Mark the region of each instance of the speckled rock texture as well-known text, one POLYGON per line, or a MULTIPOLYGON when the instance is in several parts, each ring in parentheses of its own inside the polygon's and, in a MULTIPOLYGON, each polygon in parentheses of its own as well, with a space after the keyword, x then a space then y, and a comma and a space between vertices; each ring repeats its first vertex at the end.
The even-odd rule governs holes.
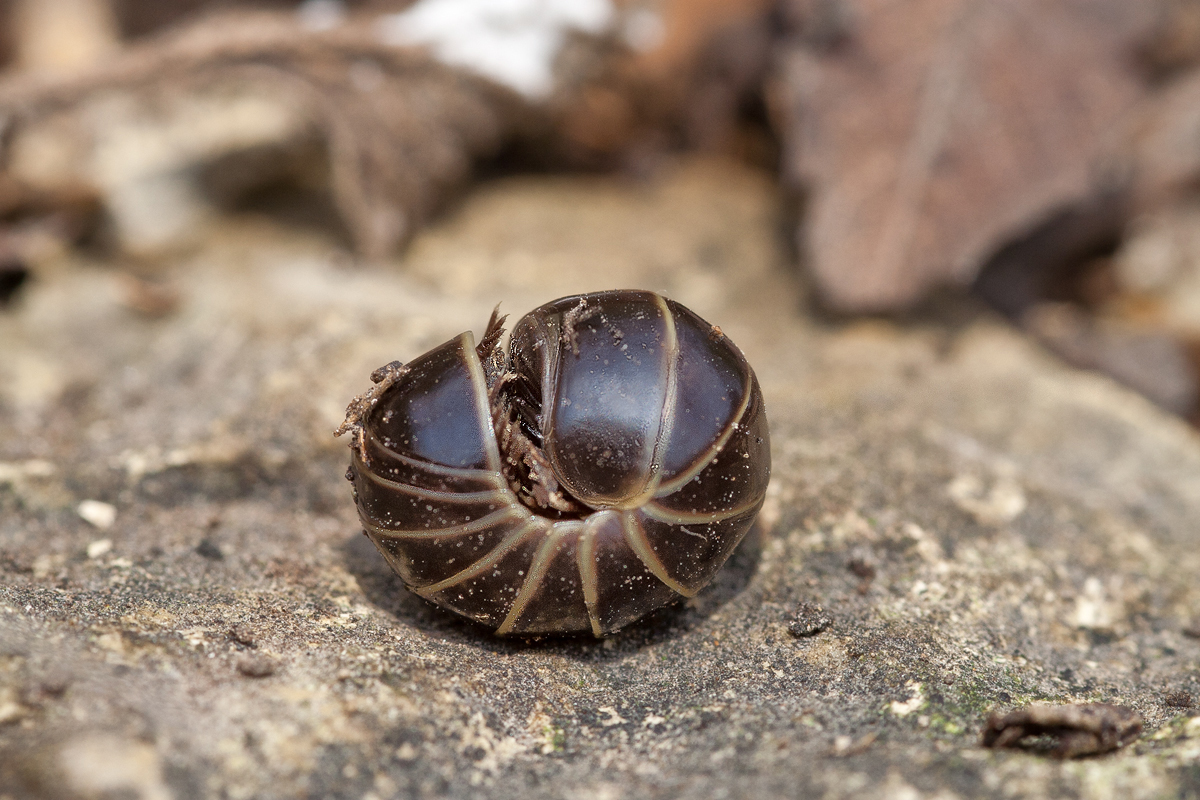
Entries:
POLYGON ((35 280, 0 317, 0 796, 7 798, 729 798, 1200 798, 1200 441, 1191 429, 1106 379, 1067 368, 1012 329, 961 301, 913 321, 828 321, 810 315, 780 245, 777 197, 767 177, 727 165, 685 162, 645 185, 598 178, 527 177, 483 184, 395 264, 353 265, 333 237, 253 217, 216 223, 199 248, 159 269, 180 302, 175 312, 149 319, 130 298, 129 266, 66 256, 40 266, 35 280), (359 530, 344 473, 349 452, 331 433, 374 367, 411 358, 466 329, 481 331, 495 302, 516 316, 559 295, 615 287, 658 289, 716 323, 743 349, 759 375, 772 425, 774 477, 760 522, 714 583, 694 599, 606 639, 502 640, 407 593, 359 530), (978 746, 988 713, 1035 703, 1110 702, 1135 708, 1146 721, 1142 738, 1113 754, 1070 762, 978 746))

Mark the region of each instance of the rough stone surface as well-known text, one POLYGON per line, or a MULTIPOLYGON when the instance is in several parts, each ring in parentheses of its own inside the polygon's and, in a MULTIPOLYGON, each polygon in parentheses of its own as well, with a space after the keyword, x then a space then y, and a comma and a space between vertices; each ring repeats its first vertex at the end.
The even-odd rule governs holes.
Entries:
POLYGON ((122 294, 122 265, 74 258, 45 264, 0 319, 0 797, 452 797, 456 798, 781 797, 1200 797, 1200 715, 1167 699, 1200 694, 1200 587, 1200 442, 1192 430, 1106 379, 1067 368, 994 319, 969 309, 914 322, 823 323, 805 316, 781 259, 774 192, 764 175, 695 163, 644 186, 591 178, 530 178, 485 184, 396 264, 351 265, 329 238, 260 220, 232 221, 160 274, 179 294, 179 309, 159 319, 139 315, 122 294), (501 640, 406 593, 359 531, 343 474, 347 450, 330 433, 376 366, 412 357, 468 328, 479 331, 497 300, 516 315, 559 295, 616 286, 663 290, 722 327, 757 367, 772 419, 775 477, 759 525, 713 585, 693 600, 606 640, 501 640), (1032 703, 1110 702, 1135 708, 1147 723, 1143 738, 1114 754, 1071 763, 978 746, 986 716, 1032 703), (803 603, 820 605, 833 624, 810 638, 787 633, 803 603), (116 510, 103 530, 77 512, 88 499, 116 510))

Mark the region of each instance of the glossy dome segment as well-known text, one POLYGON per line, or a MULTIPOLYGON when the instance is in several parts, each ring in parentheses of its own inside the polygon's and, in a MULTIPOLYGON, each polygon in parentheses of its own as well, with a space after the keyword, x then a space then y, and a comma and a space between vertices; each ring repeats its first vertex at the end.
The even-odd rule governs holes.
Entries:
POLYGON ((468 332, 436 348, 409 363, 405 376, 385 393, 370 413, 369 428, 387 449, 435 464, 458 468, 497 469, 497 464, 489 453, 495 446, 490 419, 479 402, 477 386, 482 382, 482 376, 474 377, 472 373, 479 366, 473 352, 473 337, 468 332))
POLYGON ((539 425, 543 447, 558 479, 574 497, 594 508, 631 508, 647 500, 659 483, 702 465, 744 408, 753 379, 740 353, 708 323, 682 306, 649 292, 622 291, 564 298, 535 310, 516 324, 510 346, 514 368, 541 388, 539 425))
POLYGON ((677 394, 672 422, 664 450, 662 481, 667 481, 695 466, 710 452, 744 411, 753 387, 752 375, 740 352, 710 324, 682 305, 668 300, 667 304, 673 314, 678 343, 677 374, 677 394))
POLYGON ((674 326, 664 300, 649 292, 616 292, 561 299, 536 309, 516 324, 510 345, 515 365, 537 371, 528 378, 541 385, 541 425, 542 445, 557 477, 574 497, 593 508, 622 507, 634 503, 646 492, 656 473, 655 462, 675 352, 674 326))

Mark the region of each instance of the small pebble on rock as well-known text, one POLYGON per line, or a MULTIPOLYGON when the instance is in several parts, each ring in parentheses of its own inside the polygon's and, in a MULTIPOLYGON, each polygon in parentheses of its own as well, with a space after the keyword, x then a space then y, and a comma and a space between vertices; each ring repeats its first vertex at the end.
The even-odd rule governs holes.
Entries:
POLYGON ((98 559, 112 550, 112 540, 105 538, 90 542, 86 548, 86 553, 89 559, 98 559))
POLYGON ((81 502, 76 509, 79 516, 93 526, 101 530, 105 530, 111 527, 115 523, 116 513, 116 508, 110 504, 91 499, 87 499, 81 502))
POLYGON ((195 552, 199 555, 210 560, 223 560, 224 555, 219 546, 209 538, 203 538, 196 547, 195 552))
POLYGON ((1193 708, 1195 705, 1195 699, 1191 694, 1185 691, 1177 691, 1169 694, 1164 698, 1164 705, 1171 708, 1193 708))
POLYGON ((788 632, 795 638, 806 638, 814 636, 828 629, 833 622, 821 606, 803 601, 797 608, 788 627, 788 632))
POLYGON ((254 656, 246 656, 238 660, 237 665, 238 672, 247 677, 256 678, 268 677, 276 672, 278 667, 277 662, 272 658, 255 654, 254 656))
POLYGON ((877 575, 877 569, 874 558, 868 552, 857 552, 847 561, 847 568, 855 575, 866 582, 872 581, 877 575))
POLYGON ((1102 754, 1115 750, 1135 740, 1143 730, 1143 720, 1137 712, 1127 707, 1101 703, 1059 705, 1033 705, 1002 715, 994 712, 987 721, 981 743, 984 747, 999 748, 1027 747, 1054 758, 1065 759, 1102 754), (1041 742, 1041 738, 1049 738, 1049 743, 1041 742))
POLYGON ((239 625, 229 629, 228 636, 230 640, 245 647, 254 648, 258 645, 250 629, 243 625, 239 625))

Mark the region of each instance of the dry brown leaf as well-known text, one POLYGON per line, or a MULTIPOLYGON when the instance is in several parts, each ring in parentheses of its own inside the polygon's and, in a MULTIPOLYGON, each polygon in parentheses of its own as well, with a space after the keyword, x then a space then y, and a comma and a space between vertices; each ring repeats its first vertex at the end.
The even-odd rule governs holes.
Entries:
POLYGON ((800 237, 823 297, 833 307, 850 311, 889 310, 910 305, 936 284, 967 284, 987 256, 1052 213, 1096 195, 1113 180, 1102 164, 1114 126, 1147 91, 1133 62, 1134 51, 1158 19, 1156 3, 1119 0, 848 0, 794 0, 802 25, 781 58, 780 82, 772 97, 786 145, 784 178, 804 190, 808 203, 800 237), (837 21, 837 37, 806 35, 806 28, 824 29, 830 17, 837 21))

